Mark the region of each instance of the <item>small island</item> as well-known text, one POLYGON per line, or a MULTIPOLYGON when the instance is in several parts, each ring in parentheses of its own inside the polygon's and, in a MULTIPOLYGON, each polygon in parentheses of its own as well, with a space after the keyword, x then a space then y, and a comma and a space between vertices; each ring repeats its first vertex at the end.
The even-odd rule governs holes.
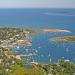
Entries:
POLYGON ((75 36, 65 36, 61 37, 57 37, 51 38, 48 40, 52 41, 65 42, 75 42, 75 36))
POLYGON ((55 32, 53 33, 58 32, 71 32, 71 31, 63 29, 43 29, 44 32, 51 32, 49 33, 53 32, 51 33, 55 32))

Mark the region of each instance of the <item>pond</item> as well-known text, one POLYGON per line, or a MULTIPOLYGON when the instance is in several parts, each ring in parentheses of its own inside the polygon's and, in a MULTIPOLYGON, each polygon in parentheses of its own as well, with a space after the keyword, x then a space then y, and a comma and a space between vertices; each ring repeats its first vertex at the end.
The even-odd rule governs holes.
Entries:
POLYGON ((23 68, 28 69, 33 69, 35 67, 32 65, 26 65, 24 66, 23 67, 23 68))

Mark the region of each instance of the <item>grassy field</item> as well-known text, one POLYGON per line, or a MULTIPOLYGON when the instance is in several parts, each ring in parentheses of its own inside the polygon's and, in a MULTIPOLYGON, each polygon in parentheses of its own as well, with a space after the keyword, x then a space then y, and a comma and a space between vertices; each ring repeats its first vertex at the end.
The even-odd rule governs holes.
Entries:
POLYGON ((11 73, 8 74, 11 75, 44 75, 44 69, 43 71, 42 67, 40 67, 34 64, 27 63, 23 64, 25 63, 22 64, 21 62, 20 64, 16 64, 14 65, 11 73), (29 66, 33 68, 27 68, 23 66, 29 66))

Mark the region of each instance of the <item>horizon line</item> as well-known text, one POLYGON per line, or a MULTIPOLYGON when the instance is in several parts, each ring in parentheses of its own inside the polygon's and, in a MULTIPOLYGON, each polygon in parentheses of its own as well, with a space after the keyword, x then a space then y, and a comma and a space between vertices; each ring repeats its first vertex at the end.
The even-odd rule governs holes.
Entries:
POLYGON ((75 9, 75 6, 74 8, 72 7, 3 7, 1 8, 0 6, 0 9, 31 9, 29 8, 33 9, 31 8, 36 9, 75 9))

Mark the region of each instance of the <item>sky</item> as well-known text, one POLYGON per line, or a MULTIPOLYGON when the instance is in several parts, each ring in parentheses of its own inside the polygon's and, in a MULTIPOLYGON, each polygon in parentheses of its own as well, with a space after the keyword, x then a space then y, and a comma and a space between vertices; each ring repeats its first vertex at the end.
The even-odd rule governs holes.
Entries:
POLYGON ((75 8, 75 0, 0 0, 0 8, 75 8))

